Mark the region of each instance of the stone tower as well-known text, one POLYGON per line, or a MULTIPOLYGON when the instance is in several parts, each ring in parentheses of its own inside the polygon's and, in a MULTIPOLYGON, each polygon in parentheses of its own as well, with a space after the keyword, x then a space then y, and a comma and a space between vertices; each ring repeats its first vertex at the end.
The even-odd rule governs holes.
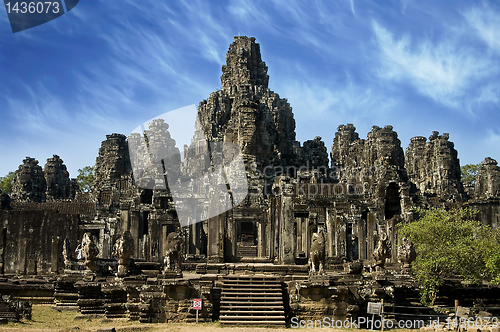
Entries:
POLYGON ((303 161, 306 165, 308 167, 315 169, 320 169, 326 170, 329 166, 329 162, 327 149, 324 143, 319 136, 314 138, 314 140, 309 140, 304 143, 302 151, 303 161))
POLYGON ((19 201, 27 201, 39 203, 45 202, 46 181, 43 172, 42 168, 38 165, 38 161, 34 158, 26 157, 23 162, 15 172, 12 184, 12 199, 19 201))
POLYGON ((461 175, 458 154, 454 147, 454 143, 449 140, 449 134, 445 133, 440 136, 438 131, 434 131, 427 142, 425 137, 419 136, 412 138, 405 154, 405 166, 407 170, 409 179, 415 186, 414 190, 424 196, 435 196, 445 200, 451 199, 461 201, 464 195, 464 190, 461 181, 461 175))
POLYGON ((125 135, 114 133, 110 135, 106 135, 106 140, 102 142, 94 168, 94 190, 110 189, 115 186, 118 181, 124 176, 129 176, 131 172, 131 167, 128 147, 125 135))
POLYGON ((286 99, 282 99, 275 93, 268 88, 269 77, 267 73, 267 67, 261 58, 260 47, 253 37, 236 36, 226 55, 226 64, 222 68, 223 73, 221 77, 222 90, 211 93, 207 100, 202 101, 198 108, 198 116, 204 133, 208 141, 236 143, 243 153, 243 158, 246 164, 255 162, 259 168, 269 165, 292 166, 298 163, 300 151, 300 144, 295 141, 295 121, 292 113, 292 109, 286 99))
POLYGON ((497 161, 489 157, 487 157, 481 164, 480 168, 479 168, 475 184, 475 195, 474 195, 476 199, 488 199, 494 197, 500 197, 500 167, 496 165, 498 164, 497 161))
POLYGON ((47 187, 46 192, 46 200, 66 199, 70 198, 71 194, 71 182, 69 178, 69 174, 66 167, 63 163, 63 160, 57 155, 53 155, 53 158, 49 158, 44 168, 44 174, 46 182, 47 187))

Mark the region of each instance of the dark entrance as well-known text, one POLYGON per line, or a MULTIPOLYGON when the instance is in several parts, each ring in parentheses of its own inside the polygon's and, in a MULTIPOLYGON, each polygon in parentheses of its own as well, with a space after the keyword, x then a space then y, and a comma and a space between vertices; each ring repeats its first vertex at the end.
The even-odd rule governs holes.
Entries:
POLYGON ((385 211, 385 219, 388 220, 397 215, 401 215, 401 208, 399 190, 399 186, 395 183, 390 183, 386 190, 385 211))
POLYGON ((237 236, 237 257, 257 257, 257 226, 256 222, 250 221, 243 221, 238 223, 237 236))

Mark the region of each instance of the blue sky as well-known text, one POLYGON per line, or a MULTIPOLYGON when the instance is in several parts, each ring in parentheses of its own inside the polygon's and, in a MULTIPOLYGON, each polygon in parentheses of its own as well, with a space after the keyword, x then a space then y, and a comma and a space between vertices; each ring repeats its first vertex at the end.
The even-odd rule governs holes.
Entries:
POLYGON ((296 121, 297 140, 302 142, 320 135, 330 149, 337 127, 341 124, 354 123, 361 138, 365 138, 372 125, 392 125, 398 133, 404 150, 413 136, 430 136, 432 131, 448 132, 458 151, 461 164, 481 162, 485 157, 500 159, 500 5, 492 1, 289 1, 222 1, 82 0, 71 12, 46 24, 15 34, 11 31, 6 12, 0 13, 0 161, 0 177, 15 170, 26 156, 35 157, 42 165, 55 153, 65 161, 71 177, 76 177, 78 168, 94 164, 101 141, 114 132, 128 134, 142 123, 163 113, 202 101, 220 86, 221 67, 225 62, 225 54, 235 35, 254 36, 261 47, 262 58, 269 68, 270 88, 291 103, 296 121))

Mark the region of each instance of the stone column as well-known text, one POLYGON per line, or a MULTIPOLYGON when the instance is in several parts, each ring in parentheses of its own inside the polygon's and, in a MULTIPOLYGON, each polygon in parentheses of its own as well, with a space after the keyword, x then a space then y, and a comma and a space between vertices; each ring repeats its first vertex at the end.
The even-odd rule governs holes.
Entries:
POLYGON ((326 251, 327 257, 335 257, 336 253, 335 246, 335 211, 333 210, 327 209, 326 212, 326 232, 327 230, 326 239, 326 251))
POLYGON ((120 233, 123 234, 125 231, 130 230, 130 215, 128 210, 124 210, 122 209, 120 214, 121 224, 121 229, 120 233))
POLYGON ((51 251, 51 272, 54 273, 58 273, 59 269, 59 259, 61 254, 59 237, 55 236, 52 236, 51 251))
POLYGON ((367 227, 366 225, 367 233, 367 252, 367 259, 369 260, 373 259, 373 253, 375 248, 375 244, 374 233, 377 228, 377 222, 376 213, 374 212, 369 212, 367 216, 367 227))
POLYGON ((275 226, 273 232, 273 259, 278 263, 282 263, 281 250, 281 243, 282 239, 281 234, 282 225, 281 214, 281 196, 277 196, 275 199, 275 203, 271 211, 274 211, 273 215, 275 226))
POLYGON ((27 271, 27 257, 26 238, 21 238, 19 242, 20 245, 19 250, 19 264, 17 268, 17 274, 20 274, 25 275, 27 271))
POLYGON ((265 241, 263 238, 263 222, 261 221, 256 221, 258 229, 257 232, 258 240, 257 245, 258 245, 257 249, 258 249, 257 253, 258 253, 257 257, 263 257, 263 243, 265 243, 265 241))
POLYGON ((265 249, 265 256, 268 258, 272 258, 272 249, 274 245, 273 240, 272 222, 273 218, 271 213, 265 213, 263 218, 266 218, 265 229, 266 244, 265 249))
POLYGON ((3 228, 1 234, 0 241, 1 239, 1 243, 0 262, 0 273, 2 276, 5 272, 5 260, 7 245, 7 228, 3 228))
POLYGON ((110 251, 109 253, 110 246, 109 241, 110 243, 110 239, 108 234, 106 234, 103 236, 102 247, 102 252, 101 257, 107 259, 111 258, 110 257, 110 251))
POLYGON ((167 224, 163 224, 161 228, 161 233, 162 231, 161 238, 161 242, 160 257, 164 256, 166 254, 167 240, 167 229, 168 225, 167 224))
POLYGON ((362 218, 358 221, 358 235, 359 255, 359 261, 363 261, 367 259, 367 236, 366 219, 362 218))
POLYGON ((232 218, 229 219, 227 223, 227 227, 226 231, 228 243, 228 245, 226 249, 228 251, 227 255, 230 260, 234 260, 236 256, 237 252, 236 239, 236 230, 234 218, 235 218, 234 214, 234 210, 233 213, 232 218))
POLYGON ((278 210, 278 204, 277 204, 279 196, 275 196, 270 198, 270 209, 268 215, 269 222, 268 223, 269 249, 268 254, 270 259, 275 259, 277 255, 276 249, 279 242, 278 243, 277 233, 279 233, 279 219, 277 216, 279 215, 278 210))
POLYGON ((282 252, 281 259, 283 264, 295 264, 295 244, 296 240, 293 233, 294 220, 293 209, 293 199, 292 192, 285 189, 282 195, 281 222, 282 226, 281 231, 282 238, 281 242, 282 246, 280 248, 282 252))
POLYGON ((396 233, 396 224, 399 219, 400 218, 391 218, 391 219, 387 221, 387 233, 388 239, 392 246, 391 255, 391 261, 392 263, 396 263, 398 262, 397 255, 398 254, 397 250, 398 246, 396 233))
POLYGON ((297 231, 296 240, 297 238, 296 244, 296 248, 297 252, 303 251, 303 245, 302 222, 302 217, 298 217, 294 219, 296 219, 297 227, 296 226, 297 231))
POLYGON ((225 223, 225 214, 222 214, 208 219, 208 234, 207 238, 208 242, 207 249, 207 254, 209 262, 214 263, 223 263, 224 234, 221 228, 223 228, 225 223))
MULTIPOLYGON (((142 256, 140 254, 141 250, 139 240, 139 211, 134 211, 131 216, 130 221, 130 226, 129 230, 134 240, 134 247, 135 251, 133 257, 138 258, 142 256)), ((123 233, 126 231, 125 229, 123 233)))
POLYGON ((302 224, 302 249, 305 253, 305 257, 309 258, 310 244, 310 240, 311 236, 310 231, 310 218, 305 218, 304 222, 302 224))
POLYGON ((346 228, 346 224, 342 216, 337 215, 336 219, 335 230, 336 230, 335 234, 336 252, 336 256, 339 257, 346 257, 347 255, 346 228))
POLYGON ((189 232, 187 247, 187 254, 196 254, 196 247, 195 243, 196 231, 196 224, 191 224, 188 226, 189 232))

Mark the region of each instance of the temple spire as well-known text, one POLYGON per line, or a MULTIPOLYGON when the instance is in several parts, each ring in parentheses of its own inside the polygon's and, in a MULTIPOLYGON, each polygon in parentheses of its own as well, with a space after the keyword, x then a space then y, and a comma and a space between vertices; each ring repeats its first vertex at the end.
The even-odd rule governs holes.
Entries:
POLYGON ((260 51, 260 45, 255 42, 255 37, 235 36, 234 41, 230 46, 229 50, 226 55, 226 65, 223 65, 222 70, 221 83, 224 90, 228 91, 232 87, 251 86, 258 85, 267 88, 268 86, 269 77, 267 73, 267 65, 262 61, 260 51))

